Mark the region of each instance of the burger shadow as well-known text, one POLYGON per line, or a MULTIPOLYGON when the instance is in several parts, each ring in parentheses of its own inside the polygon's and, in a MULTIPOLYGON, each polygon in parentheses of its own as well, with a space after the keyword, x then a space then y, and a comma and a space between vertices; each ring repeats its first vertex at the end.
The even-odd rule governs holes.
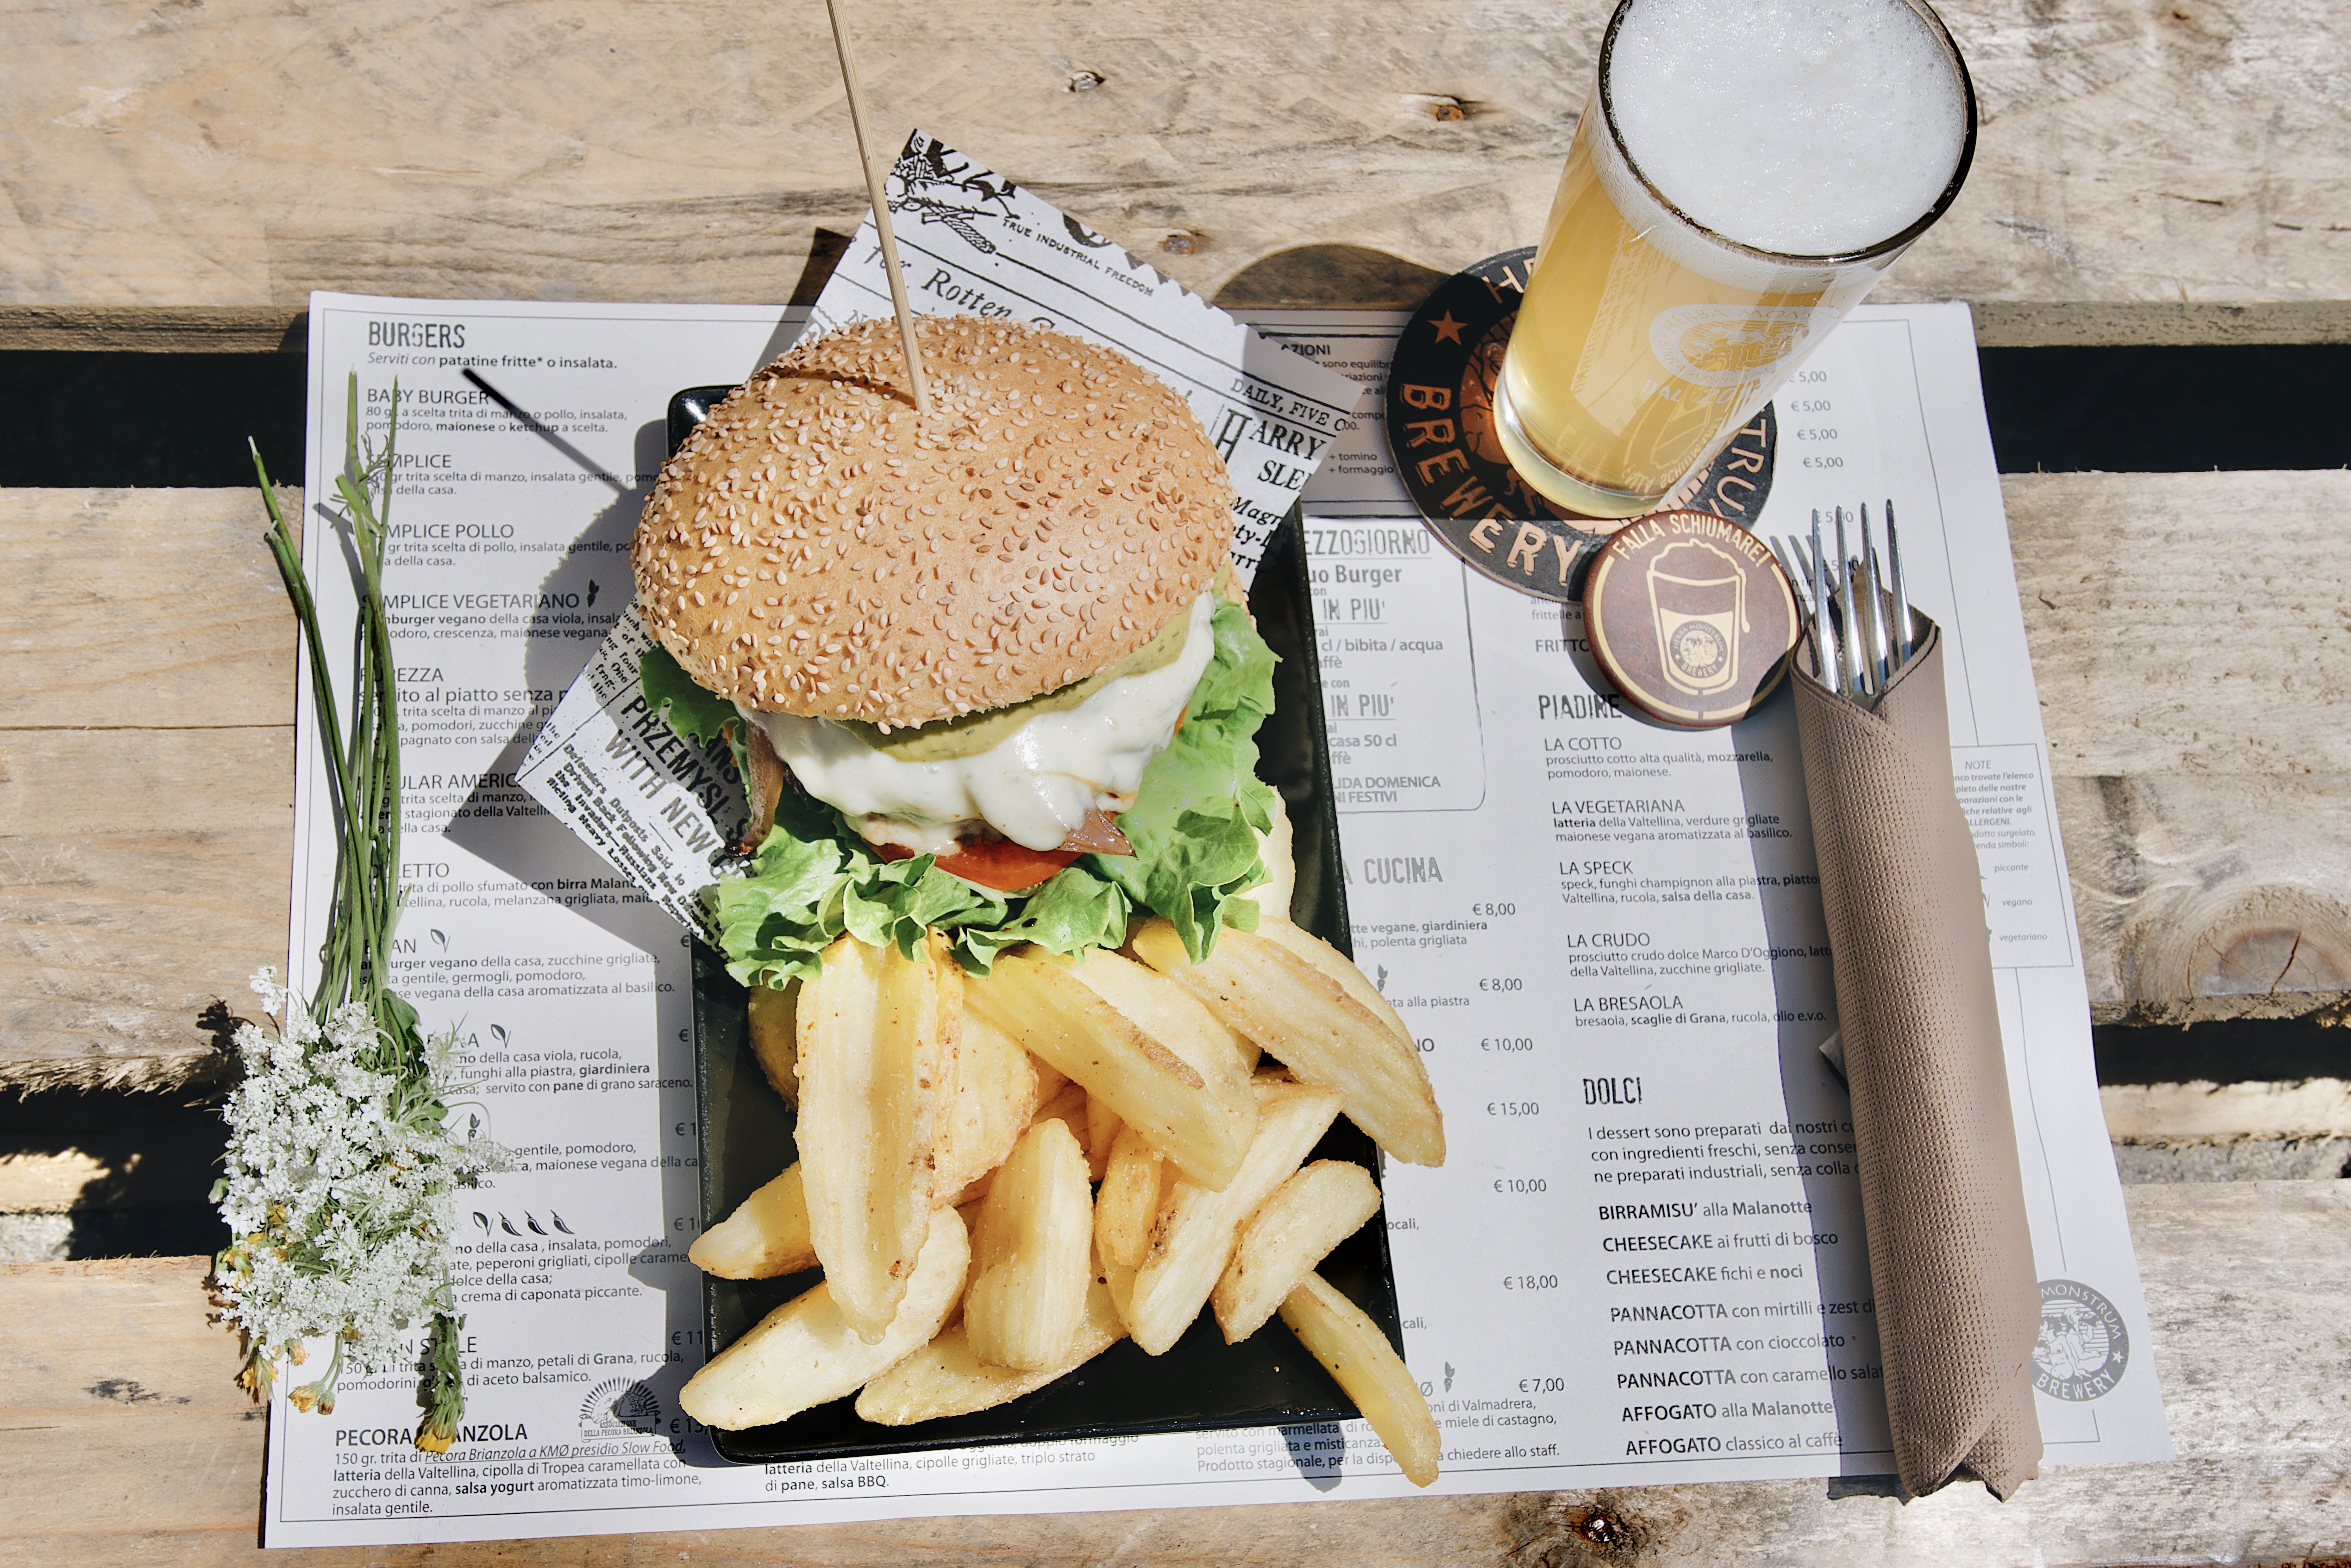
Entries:
POLYGON ((577 882, 611 873, 605 862, 518 786, 514 776, 545 720, 634 599, 628 546, 667 450, 664 423, 657 420, 642 424, 632 439, 633 472, 629 476, 607 475, 559 437, 546 438, 580 469, 580 483, 601 492, 601 505, 587 524, 540 580, 526 626, 525 679, 530 705, 442 831, 450 841, 622 940, 642 946, 647 927, 641 905, 590 902, 593 894, 556 888, 555 878, 577 882))
MULTIPOLYGON (((548 717, 622 615, 630 612, 635 596, 629 548, 637 524, 671 448, 668 415, 642 423, 632 441, 632 470, 627 476, 611 475, 525 410, 499 396, 497 401, 574 467, 580 481, 609 497, 537 586, 538 605, 527 625, 526 683, 531 695, 528 708, 442 831, 450 841, 624 940, 638 944, 643 934, 643 905, 594 902, 594 893, 555 889, 545 868, 568 864, 580 867, 578 882, 612 872, 606 863, 517 784, 514 775, 548 717)), ((803 308, 845 250, 846 239, 820 230, 819 238, 841 241, 814 252, 789 313, 779 318, 758 354, 758 364, 769 363, 789 348, 806 328, 803 308)))
MULTIPOLYGON (((592 879, 617 875, 562 822, 547 813, 516 781, 515 773, 549 715, 634 599, 628 543, 667 450, 664 423, 652 420, 633 434, 632 473, 611 475, 550 431, 537 432, 575 468, 581 487, 600 493, 594 514, 538 580, 526 623, 525 682, 530 703, 442 831, 447 840, 629 946, 652 955, 677 936, 667 916, 643 902, 620 903, 616 892, 588 887, 592 879)), ((630 1255, 626 1272, 638 1286, 663 1298, 664 1340, 700 1330, 700 1294, 665 1238, 630 1255)), ((660 1419, 642 1436, 666 1436, 684 1373, 678 1365, 664 1365, 643 1375, 627 1393, 658 1412, 660 1419)), ((660 1169, 663 1215, 699 1213, 698 1170, 664 1163, 660 1169)), ((671 1437, 672 1448, 688 1465, 721 1464, 703 1436, 671 1437)), ((663 1104, 656 1120, 675 1120, 679 1106, 663 1104)))
MULTIPOLYGON (((1853 1473, 1830 1479, 1828 1496, 1885 1495, 1891 1454, 1871 1281, 1855 1156, 1851 1102, 1841 1069, 1822 1050, 1838 1025, 1791 674, 1761 708, 1729 730, 1740 779, 1776 1019, 1774 1034, 1781 1092, 1780 1113, 1752 1138, 1754 1163, 1774 1171, 1794 1166, 1803 1196, 1802 1211, 1731 1217, 1726 1227, 1735 1234, 1773 1238, 1772 1245, 1733 1254, 1741 1267, 1802 1270, 1776 1298, 1782 1306, 1808 1297, 1818 1309, 1744 1325, 1769 1337, 1817 1335, 1828 1382, 1763 1385, 1773 1402, 1823 1406, 1789 1422, 1787 1430, 1838 1433, 1837 1449, 1856 1456, 1853 1473)), ((1814 1364, 1802 1354, 1798 1371, 1814 1364)))

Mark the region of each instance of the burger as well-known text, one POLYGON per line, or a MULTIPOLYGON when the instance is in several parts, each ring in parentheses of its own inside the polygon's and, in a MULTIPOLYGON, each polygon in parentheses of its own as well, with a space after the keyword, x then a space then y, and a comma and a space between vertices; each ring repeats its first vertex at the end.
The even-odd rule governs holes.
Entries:
POLYGON ((1131 360, 1059 332, 1002 320, 935 316, 917 324, 931 411, 917 413, 893 322, 862 322, 795 347, 717 405, 663 469, 632 546, 638 610, 655 642, 642 668, 647 701, 688 739, 731 747, 751 810, 741 862, 718 885, 717 914, 729 968, 747 984, 814 976, 820 952, 841 933, 909 952, 927 930, 945 934, 966 968, 984 973, 1002 948, 1026 941, 1062 954, 1119 945, 1138 912, 1166 915, 1196 961, 1227 923, 1254 929, 1257 904, 1241 894, 1267 878, 1259 845, 1279 805, 1255 774, 1257 727, 1272 707, 1272 654, 1257 634, 1228 573, 1234 493, 1220 459, 1179 394, 1131 360))

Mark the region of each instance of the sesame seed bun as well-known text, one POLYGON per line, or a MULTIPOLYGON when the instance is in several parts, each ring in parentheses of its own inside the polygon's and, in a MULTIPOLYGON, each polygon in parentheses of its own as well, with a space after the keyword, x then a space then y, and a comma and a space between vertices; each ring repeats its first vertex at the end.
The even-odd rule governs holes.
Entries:
POLYGON ((934 413, 917 420, 893 320, 865 321, 796 347, 718 405, 663 470, 632 547, 639 609, 655 636, 698 684, 754 709, 907 727, 1019 702, 1066 685, 1136 653, 1209 585, 1228 554, 1234 495, 1222 464, 1185 401, 1157 378, 1118 354, 1050 329, 967 317, 925 317, 917 330, 934 413))

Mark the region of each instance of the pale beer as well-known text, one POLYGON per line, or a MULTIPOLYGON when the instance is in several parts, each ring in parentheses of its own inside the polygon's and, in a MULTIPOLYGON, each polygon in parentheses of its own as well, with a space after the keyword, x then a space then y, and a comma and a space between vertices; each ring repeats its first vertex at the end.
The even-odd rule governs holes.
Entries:
POLYGON ((1972 151, 1976 112, 1964 66, 1938 18, 1913 0, 1623 0, 1604 34, 1593 94, 1579 126, 1516 321, 1498 388, 1495 429, 1513 465, 1533 486, 1572 512, 1621 518, 1651 509, 1745 423, 1956 194, 1972 151))

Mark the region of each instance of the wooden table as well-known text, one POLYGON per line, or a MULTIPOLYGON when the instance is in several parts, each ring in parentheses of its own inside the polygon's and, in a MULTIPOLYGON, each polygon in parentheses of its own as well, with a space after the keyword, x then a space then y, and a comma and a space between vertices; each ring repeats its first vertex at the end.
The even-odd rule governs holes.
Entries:
MULTIPOLYGON (((819 7, 686 5, 88 0, 0 21, 0 348, 298 350, 308 288, 463 297, 748 300, 810 297, 864 207, 819 7)), ((1230 306, 1405 305, 1437 275, 1536 235, 1585 87, 1604 6, 1437 0, 1331 5, 872 1, 855 9, 868 87, 883 124, 922 123, 1230 306)), ((2109 1022, 2351 1013, 2351 473, 2010 475, 2003 483, 2097 1018, 2109 1022)), ((291 810, 292 630, 246 493, 142 490, 0 493, 0 1084, 172 1086, 217 1067, 217 1009, 253 967, 283 954, 291 810)), ((2273 1562, 2349 1552, 2351 1215, 2331 1183, 2135 1189, 2131 1206, 2179 1464, 2053 1474, 2002 1508, 1971 1487, 1909 1505, 1817 1482, 651 1537, 517 1549, 515 1560, 1003 1561, 1724 1562, 2273 1562)), ((2351 47, 2341 14, 2283 0, 1969 0, 1944 7, 1978 81, 1985 125, 1968 190, 1877 297, 1969 300, 1984 345, 2351 341, 2351 47)), ((193 1261, 169 1260, 1 1270, 0 1488, 14 1539, 77 1562, 240 1556, 252 1549, 262 1429, 229 1391, 227 1343, 202 1328, 193 1261)), ((2351 1132, 2351 1095, 2338 1080, 2281 1099, 2156 1089, 2132 1102, 2141 1132, 2351 1132)), ((78 1168, 0 1162, 0 1179, 74 1183, 78 1168)), ((124 423, 170 418, 172 389, 161 361, 153 397, 124 423)), ((75 1155, 99 1171, 142 1155, 90 1139, 75 1155)))

